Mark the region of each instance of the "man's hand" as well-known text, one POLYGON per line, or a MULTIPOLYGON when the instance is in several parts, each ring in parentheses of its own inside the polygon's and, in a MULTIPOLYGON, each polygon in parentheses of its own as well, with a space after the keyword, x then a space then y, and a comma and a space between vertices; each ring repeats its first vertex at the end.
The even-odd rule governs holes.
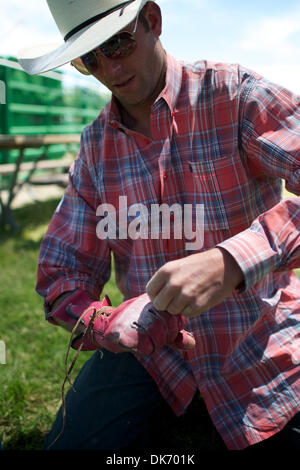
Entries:
POLYGON ((193 349, 195 345, 194 336, 184 329, 187 323, 186 318, 180 315, 172 315, 168 312, 156 311, 146 293, 124 302, 117 307, 112 307, 109 299, 106 295, 101 302, 92 300, 87 292, 78 289, 62 298, 49 313, 47 319, 54 324, 60 325, 68 329, 72 329, 71 344, 74 349, 93 350, 104 348, 117 353, 129 351, 145 355, 152 354, 166 345, 183 350, 193 349), (73 340, 73 333, 80 334, 73 340))
POLYGON ((172 314, 181 314, 187 317, 192 317, 202 313, 222 302, 226 297, 230 296, 235 289, 243 280, 243 275, 240 268, 232 256, 225 250, 221 248, 215 248, 204 252, 195 254, 179 260, 168 262, 157 271, 147 284, 146 289, 150 299, 157 310, 166 311, 172 314))

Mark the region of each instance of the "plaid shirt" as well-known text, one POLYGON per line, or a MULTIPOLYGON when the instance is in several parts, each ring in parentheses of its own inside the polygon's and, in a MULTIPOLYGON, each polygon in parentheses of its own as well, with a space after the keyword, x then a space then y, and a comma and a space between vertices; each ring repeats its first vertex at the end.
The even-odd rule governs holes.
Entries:
POLYGON ((117 222, 122 211, 119 207, 119 196, 126 196, 128 206, 139 203, 149 208, 151 204, 204 204, 204 237, 202 251, 219 245, 230 252, 242 268, 245 278, 244 286, 219 305, 188 321, 188 329, 193 332, 198 346, 193 351, 179 352, 167 347, 149 357, 140 360, 156 382, 161 392, 176 414, 182 414, 192 399, 196 390, 200 390, 212 419, 229 449, 241 449, 269 437, 283 428, 300 408, 300 284, 292 270, 299 266, 300 228, 300 206, 297 197, 281 201, 281 180, 286 180, 286 188, 295 194, 300 192, 300 153, 299 98, 248 70, 237 65, 218 64, 202 61, 192 65, 178 62, 168 55, 166 86, 152 107, 151 122, 152 140, 123 126, 114 98, 83 133, 80 152, 70 171, 70 181, 63 198, 55 213, 42 243, 39 262, 37 290, 45 299, 45 308, 61 293, 81 286, 97 299, 111 274, 111 251, 114 255, 117 283, 125 299, 145 293, 145 285, 158 268, 167 262, 194 253, 186 250, 186 240, 158 237, 99 240, 95 232, 100 218, 96 213, 99 205, 109 203, 116 209, 117 222))

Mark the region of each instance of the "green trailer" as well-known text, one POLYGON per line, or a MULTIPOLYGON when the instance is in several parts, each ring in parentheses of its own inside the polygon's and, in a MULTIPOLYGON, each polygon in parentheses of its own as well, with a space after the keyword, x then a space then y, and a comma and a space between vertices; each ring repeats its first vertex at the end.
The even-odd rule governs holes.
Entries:
MULTIPOLYGON (((0 115, 0 134, 13 135, 77 134, 81 133, 84 127, 95 119, 107 101, 108 96, 97 92, 89 86, 72 86, 66 85, 64 80, 65 76, 62 72, 51 72, 36 76, 31 76, 25 73, 14 58, 0 58, 0 82, 1 86, 0 115)), ((14 163, 18 156, 18 151, 0 151, 0 163, 14 163)), ((47 158, 54 159, 62 157, 66 150, 66 146, 58 144, 51 147, 47 158)), ((24 161, 35 161, 39 156, 41 149, 28 149, 24 157, 24 161)))

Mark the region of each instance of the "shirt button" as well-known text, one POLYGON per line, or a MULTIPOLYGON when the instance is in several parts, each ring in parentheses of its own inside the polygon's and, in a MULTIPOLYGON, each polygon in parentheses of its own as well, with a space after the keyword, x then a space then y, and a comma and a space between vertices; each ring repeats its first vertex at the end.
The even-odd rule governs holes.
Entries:
POLYGON ((166 172, 164 172, 163 175, 163 179, 166 180, 168 176, 166 172))

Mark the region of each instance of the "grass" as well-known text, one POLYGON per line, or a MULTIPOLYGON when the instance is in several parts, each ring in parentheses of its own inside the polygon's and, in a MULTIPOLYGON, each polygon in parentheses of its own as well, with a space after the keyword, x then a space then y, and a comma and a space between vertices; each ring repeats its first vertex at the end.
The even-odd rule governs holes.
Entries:
MULTIPOLYGON (((64 361, 69 335, 65 330, 51 325, 44 320, 43 300, 35 291, 37 261, 41 242, 52 215, 59 201, 51 200, 30 205, 14 211, 16 220, 21 227, 20 232, 15 233, 8 229, 1 230, 0 235, 0 303, 1 308, 0 341, 4 341, 6 346, 6 364, 0 364, 0 438, 3 450, 41 450, 46 435, 50 429, 61 402, 61 387, 64 376, 64 361)), ((185 451, 193 451, 200 448, 213 450, 222 445, 219 439, 212 441, 212 426, 203 403, 200 399, 194 401, 187 415, 176 420, 172 414, 161 425, 160 433, 157 441, 159 446, 185 451), (195 424, 195 416, 201 417, 195 424)), ((105 287, 105 291, 112 300, 113 306, 121 303, 122 297, 115 284, 114 275, 105 287)), ((79 356, 73 375, 75 377, 80 368, 92 353, 83 352, 79 356)))
MULTIPOLYGON (((64 360, 69 334, 62 329, 53 326, 44 320, 43 299, 35 292, 36 268, 41 238, 45 232, 52 214, 58 202, 56 199, 15 210, 16 221, 23 227, 18 234, 4 229, 0 234, 0 301, 1 309, 0 340, 6 343, 6 364, 0 364, 0 438, 4 450, 32 450, 41 449, 45 435, 51 426, 60 403, 60 391, 64 373, 64 360)), ((121 302, 121 296, 112 279, 106 287, 106 291, 115 305, 121 302)), ((90 354, 84 352, 79 357, 77 371, 90 354)))

